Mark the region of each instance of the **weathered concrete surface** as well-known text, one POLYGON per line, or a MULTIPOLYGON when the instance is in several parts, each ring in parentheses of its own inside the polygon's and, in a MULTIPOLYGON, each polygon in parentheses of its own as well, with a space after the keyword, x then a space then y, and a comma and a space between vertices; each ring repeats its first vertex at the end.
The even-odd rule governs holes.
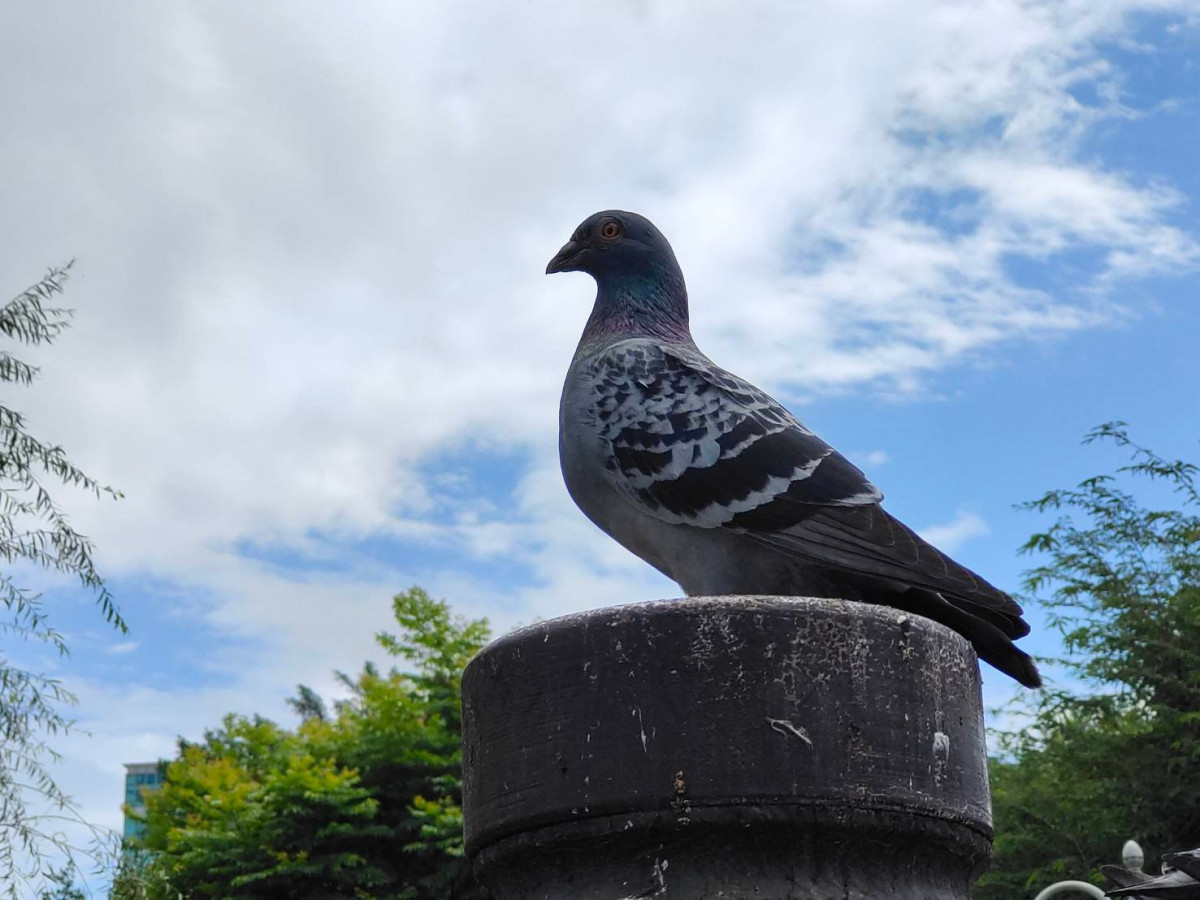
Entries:
POLYGON ((614 607, 540 623, 491 643, 468 667, 464 677, 464 799, 467 849, 479 876, 501 900, 661 897, 698 898, 895 898, 964 900, 990 849, 991 828, 978 669, 970 644, 954 632, 929 620, 883 607, 806 598, 720 596, 614 607))

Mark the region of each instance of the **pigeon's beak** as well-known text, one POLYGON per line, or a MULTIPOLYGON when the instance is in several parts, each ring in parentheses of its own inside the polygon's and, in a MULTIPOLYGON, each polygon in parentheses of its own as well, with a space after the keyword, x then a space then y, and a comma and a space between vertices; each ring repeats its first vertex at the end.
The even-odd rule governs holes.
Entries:
POLYGON ((582 251, 577 241, 568 241, 549 262, 546 269, 546 274, 550 274, 576 270, 573 264, 574 258, 582 251))

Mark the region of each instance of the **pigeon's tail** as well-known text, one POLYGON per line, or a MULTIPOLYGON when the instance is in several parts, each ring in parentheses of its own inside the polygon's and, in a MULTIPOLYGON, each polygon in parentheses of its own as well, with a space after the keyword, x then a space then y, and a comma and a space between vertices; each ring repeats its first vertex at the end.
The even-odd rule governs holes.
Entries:
POLYGON ((894 605, 935 620, 959 632, 971 642, 979 658, 1012 677, 1026 687, 1037 688, 1042 687, 1042 680, 1033 659, 1015 646, 1012 639, 991 622, 960 608, 940 593, 921 588, 910 588, 900 595, 899 602, 893 601, 894 605))
POLYGON ((982 647, 980 643, 975 643, 976 650, 981 659, 1009 675, 1028 688, 1040 688, 1043 682, 1034 660, 1014 645, 1005 637, 1002 642, 997 643, 994 647, 982 647))

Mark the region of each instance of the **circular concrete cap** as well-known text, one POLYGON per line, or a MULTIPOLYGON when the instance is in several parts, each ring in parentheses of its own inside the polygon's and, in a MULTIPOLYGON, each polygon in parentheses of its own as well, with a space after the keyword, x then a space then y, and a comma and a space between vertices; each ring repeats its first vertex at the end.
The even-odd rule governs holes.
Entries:
POLYGON ((467 852, 497 897, 620 897, 620 883, 679 897, 738 896, 727 891, 768 891, 771 877, 811 884, 815 892, 778 895, 820 898, 823 881, 838 881, 837 898, 855 896, 853 884, 862 881, 863 897, 964 898, 989 849, 991 826, 978 666, 971 647, 960 635, 927 619, 880 606, 821 599, 770 597, 704 597, 606 608, 540 623, 494 641, 473 660, 464 674, 464 805, 467 852))

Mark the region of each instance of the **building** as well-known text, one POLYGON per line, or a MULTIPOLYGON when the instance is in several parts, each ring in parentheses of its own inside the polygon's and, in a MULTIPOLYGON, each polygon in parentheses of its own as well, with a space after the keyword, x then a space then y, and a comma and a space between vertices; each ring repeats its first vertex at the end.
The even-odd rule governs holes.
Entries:
POLYGON ((144 831, 144 824, 130 817, 130 811, 142 815, 145 811, 144 791, 156 790, 163 784, 162 765, 158 762, 124 764, 126 769, 124 802, 125 806, 125 813, 123 833, 125 837, 140 837, 144 831))

